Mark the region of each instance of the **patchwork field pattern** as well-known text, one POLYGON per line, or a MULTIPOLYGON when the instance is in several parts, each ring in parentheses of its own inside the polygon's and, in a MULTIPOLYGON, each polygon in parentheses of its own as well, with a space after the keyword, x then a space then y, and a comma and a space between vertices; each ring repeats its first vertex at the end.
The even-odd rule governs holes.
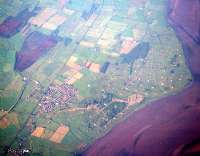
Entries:
MULTIPOLYGON (((114 126, 135 111, 146 106, 149 102, 170 94, 178 92, 191 81, 191 75, 185 63, 182 47, 174 32, 167 22, 166 17, 166 0, 74 0, 70 1, 66 0, 18 1, 10 0, 8 4, 7 0, 0 3, 0 53, 0 147, 8 147, 13 150, 19 150, 20 144, 26 149, 31 149, 32 154, 39 153, 45 156, 55 155, 64 156, 82 153, 94 140, 104 135, 114 126)), ((0 155, 6 151, 0 148, 0 155)))

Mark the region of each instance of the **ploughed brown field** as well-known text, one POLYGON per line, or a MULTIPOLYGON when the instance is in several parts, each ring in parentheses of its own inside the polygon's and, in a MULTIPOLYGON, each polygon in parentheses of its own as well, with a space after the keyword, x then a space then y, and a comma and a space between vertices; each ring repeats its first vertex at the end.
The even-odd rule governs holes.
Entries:
POLYGON ((18 71, 22 71, 29 67, 36 62, 39 58, 43 56, 52 48, 57 44, 57 40, 50 36, 42 34, 42 33, 35 31, 36 32, 32 32, 25 40, 21 50, 18 52, 17 52, 16 56, 15 69, 18 71))
POLYGON ((0 24, 0 36, 3 37, 7 38, 11 37, 19 32, 27 23, 30 18, 36 14, 33 12, 29 12, 28 9, 26 9, 21 12, 15 17, 10 16, 4 20, 2 24, 0 24))
POLYGON ((200 81, 200 0, 169 0, 168 21, 174 29, 183 46, 186 59, 188 66, 190 69, 193 76, 193 82, 181 92, 175 95, 172 95, 151 103, 150 105, 134 113, 128 118, 126 120, 115 127, 105 136, 97 141, 83 154, 87 156, 166 156, 170 155, 175 156, 179 156, 200 155, 200 81))

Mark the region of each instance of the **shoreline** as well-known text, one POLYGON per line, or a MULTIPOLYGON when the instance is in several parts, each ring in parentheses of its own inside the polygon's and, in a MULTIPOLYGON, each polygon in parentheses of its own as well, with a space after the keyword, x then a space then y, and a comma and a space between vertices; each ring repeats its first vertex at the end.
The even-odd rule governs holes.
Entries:
MULTIPOLYGON (((200 126, 200 124, 194 125, 190 127, 183 127, 189 131, 194 131, 194 135, 189 136, 191 137, 184 140, 182 137, 187 133, 183 133, 172 137, 177 138, 181 138, 181 140, 177 141, 172 139, 169 144, 165 143, 167 145, 153 145, 149 142, 157 142, 157 140, 165 142, 163 139, 168 136, 168 137, 172 136, 165 132, 165 128, 168 128, 170 132, 176 133, 169 127, 174 127, 172 119, 176 121, 179 116, 180 112, 185 120, 191 118, 192 123, 196 123, 192 116, 199 111, 199 106, 197 110, 196 105, 195 100, 200 99, 200 95, 197 94, 200 92, 200 82, 196 80, 194 70, 190 60, 192 51, 189 51, 187 43, 183 43, 189 40, 186 37, 185 41, 181 38, 180 31, 172 21, 170 21, 171 17, 171 14, 173 10, 171 2, 173 1, 169 0, 167 2, 167 20, 169 24, 175 32, 178 39, 182 45, 183 51, 185 58, 185 62, 189 69, 192 76, 192 80, 189 84, 176 94, 172 94, 152 102, 145 107, 132 113, 125 119, 121 122, 115 126, 104 136, 96 140, 84 153, 84 155, 89 156, 106 155, 112 156, 122 155, 124 152, 127 156, 132 155, 148 155, 149 152, 155 156, 160 155, 167 155, 171 153, 176 150, 177 146, 187 144, 196 138, 200 138, 200 133, 196 132, 195 129, 200 126), (160 134, 153 133, 153 132, 157 131, 159 133, 156 129, 156 127, 160 127, 160 132, 164 134, 166 135, 159 137, 160 134), (163 119, 164 113, 162 115, 162 111, 168 111, 166 115, 167 121, 163 119), (121 135, 122 138, 116 137, 124 132, 128 133, 126 137, 121 135), (155 114, 153 113, 160 113, 160 120, 154 117, 155 114), (163 128, 163 127, 159 125, 166 125, 168 121, 168 126, 163 128), (138 122, 144 122, 143 126, 138 122), (170 148, 170 150, 166 151, 166 147, 170 148), (131 140, 130 139, 131 136, 135 136, 131 140), (115 139, 117 143, 112 143, 115 139), (154 151, 157 147, 159 151, 154 151), (151 138, 152 134, 155 138, 151 138), (166 106, 165 110, 162 108, 166 106), (151 115, 150 118, 146 116, 151 115), (155 111, 159 109, 159 112, 155 111), (188 115, 187 113, 191 111, 188 115), (147 133, 150 131, 152 133, 147 133), (173 113, 170 111, 174 111, 173 113), (171 105, 174 104, 174 106, 171 105)), ((196 118, 200 118, 200 117, 197 113, 196 118)), ((184 125, 179 125, 178 129, 184 125)), ((179 123, 177 120, 177 126, 179 123)), ((195 50, 195 48, 191 50, 195 50)))

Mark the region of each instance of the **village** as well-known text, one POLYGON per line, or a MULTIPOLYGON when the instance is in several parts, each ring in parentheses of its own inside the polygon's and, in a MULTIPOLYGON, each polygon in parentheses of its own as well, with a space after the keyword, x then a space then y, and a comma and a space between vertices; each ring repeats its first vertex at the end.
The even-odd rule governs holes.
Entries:
POLYGON ((14 52, 12 62, 5 62, 6 66, 2 66, 4 73, 10 74, 10 79, 5 79, 5 89, 0 92, 2 99, 0 107, 0 114, 2 118, 0 122, 2 146, 10 145, 9 152, 13 152, 20 139, 24 138, 24 149, 31 149, 31 152, 41 153, 45 156, 59 154, 61 156, 66 154, 70 156, 77 152, 83 151, 96 139, 104 135, 114 126, 136 110, 144 107, 152 101, 159 98, 178 91, 191 80, 191 76, 185 64, 181 46, 172 29, 170 28, 165 20, 165 13, 163 10, 164 0, 156 0, 153 3, 151 0, 135 1, 126 0, 122 1, 105 0, 88 0, 84 1, 74 0, 52 0, 48 1, 41 1, 23 6, 19 11, 1 19, 0 30, 0 40, 8 40, 13 46, 8 45, 13 49, 7 48, 9 52, 14 52), (15 104, 16 104, 10 113, 7 111, 15 104), (7 141, 2 137, 8 136, 7 141), (16 23, 11 26, 8 23, 16 23), (24 86, 24 91, 20 94, 24 86))

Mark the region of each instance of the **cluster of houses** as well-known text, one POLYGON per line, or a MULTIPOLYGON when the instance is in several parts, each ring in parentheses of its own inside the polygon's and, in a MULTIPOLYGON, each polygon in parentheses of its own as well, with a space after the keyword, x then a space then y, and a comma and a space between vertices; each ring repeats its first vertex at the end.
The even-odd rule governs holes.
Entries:
MULTIPOLYGON (((118 21, 112 19, 113 15, 112 13, 114 8, 111 6, 103 7, 100 16, 95 21, 89 30, 84 39, 79 42, 80 46, 91 48, 99 47, 103 53, 111 55, 119 56, 121 53, 126 55, 132 51, 138 44, 135 37, 120 36, 120 38, 115 37, 126 29, 127 25, 126 23, 118 21), (120 47, 119 52, 113 52, 112 48, 120 39, 120 47)), ((80 65, 77 62, 78 58, 74 56, 71 56, 66 64, 68 70, 62 74, 64 78, 65 76, 64 82, 58 85, 49 87, 46 95, 41 98, 41 102, 40 104, 44 112, 48 112, 52 111, 56 105, 66 103, 70 98, 76 94, 74 88, 70 85, 72 85, 83 77, 82 68, 86 68, 94 73, 106 73, 110 63, 107 61, 102 64, 96 63, 86 59, 84 64, 80 65)), ((46 29, 50 31, 55 31, 63 24, 67 21, 70 16, 74 14, 74 10, 66 9, 65 4, 69 1, 65 0, 61 0, 59 4, 63 4, 62 12, 54 8, 45 8, 40 11, 36 16, 32 17, 29 21, 29 26, 32 25, 46 29)), ((90 23, 90 19, 92 19, 95 12, 98 9, 99 5, 94 3, 89 10, 83 12, 81 17, 85 19, 85 24, 90 23)), ((130 99, 125 101, 129 103, 135 103, 131 99, 135 98, 128 98, 130 99)), ((68 40, 65 41, 68 43, 68 40)))
POLYGON ((28 149, 15 149, 9 148, 7 153, 10 155, 15 156, 24 156, 29 155, 31 151, 28 149))
POLYGON ((53 85, 49 86, 47 90, 41 100, 39 106, 40 104, 41 109, 45 112, 51 112, 56 106, 61 105, 61 106, 66 104, 68 102, 74 97, 77 95, 77 91, 73 86, 65 84, 61 84, 63 85, 53 85))

